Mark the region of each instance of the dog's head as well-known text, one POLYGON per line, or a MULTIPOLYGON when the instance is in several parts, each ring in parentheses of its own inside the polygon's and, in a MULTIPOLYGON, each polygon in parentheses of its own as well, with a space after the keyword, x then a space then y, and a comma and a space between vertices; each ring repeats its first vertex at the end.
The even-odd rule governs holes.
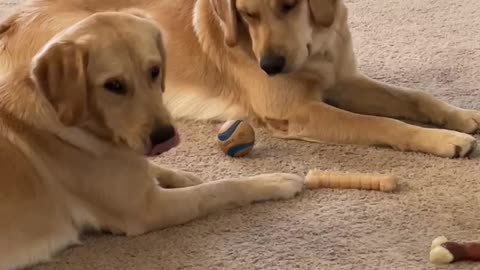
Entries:
POLYGON ((127 146, 142 153, 157 154, 178 144, 178 136, 172 124, 170 116, 162 102, 162 95, 165 85, 165 55, 161 32, 151 21, 137 12, 122 13, 116 12, 94 14, 68 29, 57 36, 34 57, 31 74, 37 87, 51 104, 63 124, 70 127, 74 126, 85 130, 104 140, 127 146))
POLYGON ((299 69, 307 60, 311 53, 311 44, 315 30, 319 28, 327 28, 332 25, 335 19, 337 0, 210 0, 210 4, 221 22, 227 46, 235 46, 239 38, 239 28, 245 26, 251 42, 251 48, 260 66, 267 74, 272 75, 291 72, 299 69))

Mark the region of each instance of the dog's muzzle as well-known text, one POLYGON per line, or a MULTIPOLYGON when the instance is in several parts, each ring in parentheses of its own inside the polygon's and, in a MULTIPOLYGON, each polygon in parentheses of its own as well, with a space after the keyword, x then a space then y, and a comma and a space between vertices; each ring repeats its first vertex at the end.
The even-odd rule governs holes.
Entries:
POLYGON ((166 126, 161 126, 154 129, 149 136, 150 142, 151 147, 146 151, 148 156, 156 156, 161 154, 177 146, 180 142, 180 137, 177 130, 172 125, 168 125, 166 126))

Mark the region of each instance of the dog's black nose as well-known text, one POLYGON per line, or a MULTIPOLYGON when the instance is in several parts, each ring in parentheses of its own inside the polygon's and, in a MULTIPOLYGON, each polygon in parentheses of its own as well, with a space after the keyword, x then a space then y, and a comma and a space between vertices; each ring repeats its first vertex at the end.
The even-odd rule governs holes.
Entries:
POLYGON ((175 137, 176 135, 176 131, 174 127, 170 125, 166 125, 164 126, 160 126, 156 128, 152 131, 150 135, 150 139, 151 143, 153 146, 161 144, 175 137))
POLYGON ((284 70, 286 62, 286 61, 285 57, 281 56, 266 56, 261 59, 260 64, 261 68, 269 75, 274 75, 280 73, 284 70))

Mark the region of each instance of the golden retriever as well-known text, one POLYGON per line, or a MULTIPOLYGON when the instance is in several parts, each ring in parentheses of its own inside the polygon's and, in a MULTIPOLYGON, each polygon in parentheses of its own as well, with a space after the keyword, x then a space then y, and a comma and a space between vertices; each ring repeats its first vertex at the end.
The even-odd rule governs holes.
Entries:
POLYGON ((388 146, 399 150, 424 152, 444 157, 464 157, 474 150, 477 144, 475 138, 465 133, 474 133, 480 128, 480 111, 457 108, 418 90, 403 88, 379 82, 367 77, 357 69, 347 17, 347 8, 342 0, 104 0, 31 0, 5 20, 0 28, 0 69, 8 70, 27 61, 56 33, 95 12, 135 8, 148 11, 159 24, 166 36, 167 69, 165 103, 175 118, 212 119, 218 120, 235 119, 249 119, 267 127, 273 135, 282 138, 341 143, 388 146), (434 125, 445 129, 427 128, 405 123, 398 119, 434 125))
POLYGON ((119 234, 138 235, 149 231, 187 222, 212 212, 257 201, 291 198, 303 188, 303 177, 289 174, 267 174, 231 180, 221 180, 202 184, 196 176, 188 173, 160 167, 149 162, 144 154, 157 155, 178 144, 178 136, 162 101, 162 92, 164 88, 165 56, 161 33, 154 23, 138 13, 104 12, 89 16, 56 35, 35 55, 30 63, 16 67, 0 79, 0 270, 17 269, 47 260, 57 251, 77 242, 79 234, 85 229, 106 230, 119 234))

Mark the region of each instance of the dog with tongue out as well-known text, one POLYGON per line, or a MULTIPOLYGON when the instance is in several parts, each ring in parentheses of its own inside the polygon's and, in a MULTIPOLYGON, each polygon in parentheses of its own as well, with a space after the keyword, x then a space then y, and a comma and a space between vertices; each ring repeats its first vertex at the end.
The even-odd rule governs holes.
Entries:
POLYGON ((290 198, 302 190, 303 178, 297 175, 276 173, 220 180, 203 183, 196 175, 154 164, 144 153, 150 156, 158 155, 179 144, 179 136, 162 101, 165 73, 165 58, 161 32, 153 22, 138 11, 96 13, 61 32, 46 43, 33 60, 0 78, 0 210, 0 269, 16 269, 47 260, 59 250, 78 242, 78 236, 85 229, 103 230, 130 236, 184 223, 213 212, 258 201, 290 198))

